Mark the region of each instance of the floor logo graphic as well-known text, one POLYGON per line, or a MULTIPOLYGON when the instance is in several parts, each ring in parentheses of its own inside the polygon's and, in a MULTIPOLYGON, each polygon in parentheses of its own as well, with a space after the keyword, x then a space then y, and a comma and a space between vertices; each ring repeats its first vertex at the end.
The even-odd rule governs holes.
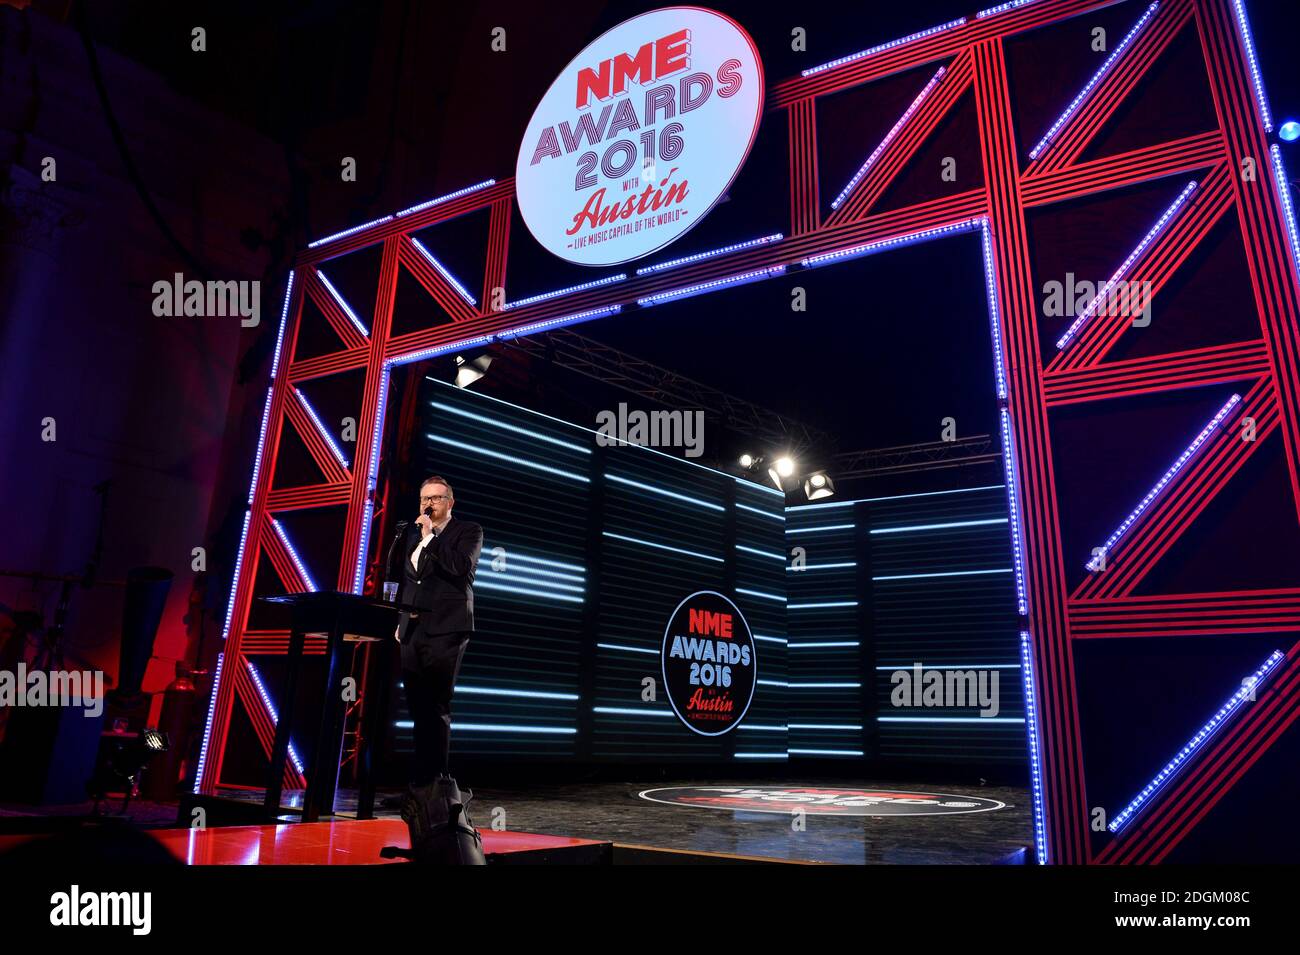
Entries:
POLYGON ((688 728, 701 735, 719 736, 735 728, 742 720, 752 700, 756 681, 757 664, 754 640, 746 621, 735 604, 718 592, 702 591, 691 595, 681 602, 672 615, 665 631, 661 655, 663 684, 675 713, 688 728))
POLYGON ((639 793, 642 799, 673 805, 724 810, 788 814, 796 809, 812 814, 847 816, 877 816, 956 815, 1005 809, 1006 803, 976 796, 880 789, 820 788, 808 787, 706 787, 690 786, 646 790, 639 793))

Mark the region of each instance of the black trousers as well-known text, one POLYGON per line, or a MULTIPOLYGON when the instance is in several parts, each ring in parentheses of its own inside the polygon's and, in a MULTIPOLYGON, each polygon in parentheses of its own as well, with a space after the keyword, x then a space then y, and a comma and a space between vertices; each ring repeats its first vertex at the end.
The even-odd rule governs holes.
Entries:
POLYGON ((455 683, 470 636, 469 631, 431 635, 417 630, 401 646, 401 673, 407 707, 412 718, 415 744, 410 771, 410 785, 421 786, 431 783, 448 770, 451 726, 451 703, 455 683))

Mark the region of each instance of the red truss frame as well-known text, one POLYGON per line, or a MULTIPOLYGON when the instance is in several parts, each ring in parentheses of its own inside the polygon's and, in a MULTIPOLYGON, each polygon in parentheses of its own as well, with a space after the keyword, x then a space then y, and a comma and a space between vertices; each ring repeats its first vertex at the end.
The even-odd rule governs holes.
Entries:
MULTIPOLYGON (((1161 861, 1300 714, 1300 642, 1291 646, 1257 701, 1202 750, 1121 835, 1094 849, 1080 735, 1074 640, 1278 632, 1300 629, 1300 589, 1137 596, 1134 588, 1274 430, 1281 432, 1296 509, 1277 518, 1300 521, 1300 291, 1284 210, 1252 81, 1248 49, 1232 0, 1165 0, 1034 161, 1020 167, 1029 145, 1015 140, 1003 42, 1007 37, 1111 6, 1117 0, 1032 0, 772 86, 768 109, 788 113, 791 230, 785 239, 503 311, 492 311, 493 289, 504 287, 514 182, 505 179, 319 242, 300 254, 288 297, 252 492, 222 659, 224 671, 213 697, 195 791, 212 793, 219 784, 235 700, 247 709, 265 752, 271 752, 273 715, 244 666, 245 654, 286 653, 288 633, 246 629, 258 564, 266 558, 288 590, 306 589, 301 568, 272 523, 280 511, 347 505, 346 531, 334 587, 359 589, 358 559, 374 504, 371 483, 386 379, 394 359, 576 313, 634 303, 639 296, 775 266, 795 267, 806 257, 987 217, 996 285, 998 330, 1004 347, 1022 534, 1044 815, 1039 857, 1057 863, 1161 861), (1127 277, 1163 286, 1220 219, 1236 211, 1261 326, 1253 341, 1120 361, 1104 361, 1126 321, 1099 316, 1052 362, 1042 361, 1026 224, 1026 210, 1196 171, 1202 172, 1195 205, 1146 247, 1127 277), (1108 554, 1108 569, 1069 591, 1065 564, 1088 556, 1062 553, 1048 412, 1054 408, 1245 380, 1241 412, 1257 420, 1258 440, 1241 441, 1235 428, 1219 428, 1108 554), (817 162, 816 97, 942 61, 947 74, 882 150, 871 168, 836 211, 823 218, 817 162), (1219 129, 1091 161, 1080 161, 1085 150, 1179 30, 1191 21, 1198 32, 1219 129), (872 207, 967 89, 975 95, 985 187, 879 214, 872 207), (479 305, 471 305, 412 244, 412 233, 482 208, 491 211, 479 305), (364 396, 354 460, 345 466, 334 456, 297 389, 300 382, 357 369, 365 372, 364 396), (379 243, 383 248, 371 328, 363 335, 323 286, 316 267, 325 260, 379 243), (453 321, 398 336, 390 331, 400 268, 408 270, 453 321), (291 421, 326 478, 320 485, 272 489, 284 420, 291 421), (305 297, 312 300, 345 345, 334 353, 292 362, 305 297), (1257 165, 1257 180, 1247 183, 1238 172, 1247 158, 1257 165)), ((292 768, 285 783, 303 785, 292 768)))

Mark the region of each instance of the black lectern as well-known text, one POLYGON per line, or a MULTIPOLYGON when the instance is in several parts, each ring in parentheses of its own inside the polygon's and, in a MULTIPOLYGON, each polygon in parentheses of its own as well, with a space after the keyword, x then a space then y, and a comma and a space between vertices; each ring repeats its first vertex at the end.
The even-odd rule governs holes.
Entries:
POLYGON ((362 729, 363 745, 358 755, 358 819, 373 818, 374 790, 372 759, 388 709, 389 653, 397 645, 394 636, 400 611, 409 608, 372 597, 332 591, 320 591, 263 597, 265 601, 289 606, 292 614, 285 681, 281 698, 264 805, 272 819, 282 812, 280 805, 304 644, 307 634, 325 636, 327 643, 327 667, 321 719, 307 767, 307 785, 301 808, 303 822, 315 822, 322 813, 332 814, 337 784, 345 715, 343 690, 345 645, 360 642, 375 642, 374 669, 379 677, 371 677, 373 703, 366 704, 362 729))

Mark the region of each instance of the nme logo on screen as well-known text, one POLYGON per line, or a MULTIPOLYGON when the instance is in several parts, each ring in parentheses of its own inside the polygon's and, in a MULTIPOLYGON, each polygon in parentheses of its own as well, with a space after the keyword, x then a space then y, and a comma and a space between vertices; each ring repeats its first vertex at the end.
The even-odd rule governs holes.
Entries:
POLYGON ((701 735, 716 736, 728 732, 740 723, 751 702, 756 682, 756 656, 752 634, 738 608, 727 598, 714 591, 694 593, 677 606, 665 632, 662 655, 664 685, 675 713, 688 728, 701 735))

